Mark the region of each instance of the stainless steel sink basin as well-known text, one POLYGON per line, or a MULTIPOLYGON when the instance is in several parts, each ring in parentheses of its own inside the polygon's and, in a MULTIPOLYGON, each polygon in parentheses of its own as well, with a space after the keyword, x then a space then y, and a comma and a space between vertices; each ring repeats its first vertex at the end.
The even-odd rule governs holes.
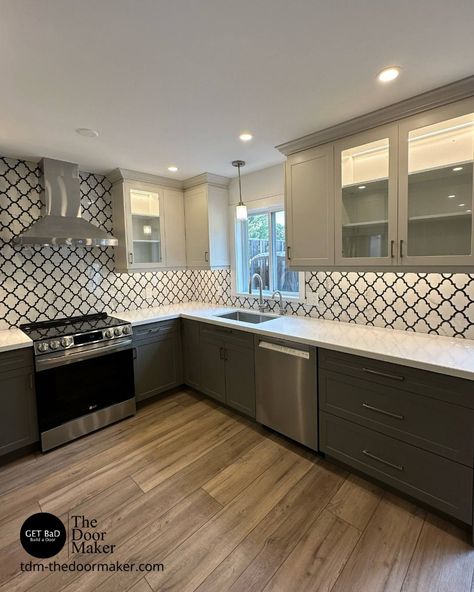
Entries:
POLYGON ((253 313, 244 311, 236 311, 227 313, 215 316, 222 318, 256 324, 272 320, 277 317, 257 313, 253 313))

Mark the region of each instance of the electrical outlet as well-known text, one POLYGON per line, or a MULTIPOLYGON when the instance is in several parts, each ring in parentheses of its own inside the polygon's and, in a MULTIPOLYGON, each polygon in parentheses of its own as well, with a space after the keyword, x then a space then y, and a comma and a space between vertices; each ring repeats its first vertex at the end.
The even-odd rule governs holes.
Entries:
POLYGON ((145 289, 145 296, 146 300, 151 300, 153 297, 153 292, 152 287, 151 285, 147 285, 145 289))

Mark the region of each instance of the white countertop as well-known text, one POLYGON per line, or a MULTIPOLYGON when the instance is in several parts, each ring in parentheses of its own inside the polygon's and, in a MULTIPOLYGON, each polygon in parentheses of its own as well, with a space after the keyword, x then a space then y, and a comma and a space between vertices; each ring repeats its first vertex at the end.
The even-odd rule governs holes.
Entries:
POLYGON ((218 318, 214 315, 239 310, 235 308, 192 302, 114 314, 116 316, 130 322, 135 326, 161 320, 173 319, 180 317, 238 329, 269 337, 284 338, 288 340, 367 357, 467 379, 474 380, 474 341, 382 328, 296 316, 276 316, 273 320, 255 324, 218 318))
POLYGON ((19 329, 15 328, 13 328, 6 330, 0 330, 0 352, 18 349, 26 347, 32 346, 33 342, 29 337, 19 329))

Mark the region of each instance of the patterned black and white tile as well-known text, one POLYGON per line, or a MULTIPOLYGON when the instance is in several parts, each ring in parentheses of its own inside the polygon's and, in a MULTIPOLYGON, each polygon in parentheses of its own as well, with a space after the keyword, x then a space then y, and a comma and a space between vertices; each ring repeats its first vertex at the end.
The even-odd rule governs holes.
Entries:
MULTIPOLYGON (((103 310, 119 312, 153 306, 196 300, 252 308, 257 307, 254 299, 234 297, 231 292, 231 274, 229 270, 202 271, 190 270, 125 274, 114 272, 113 248, 21 247, 12 244, 11 239, 29 226, 41 216, 41 173, 37 164, 0 157, 0 329, 31 321, 55 318, 103 310), (151 289, 151 299, 145 297, 147 287, 151 289)), ((370 273, 347 272, 305 273, 306 302, 287 302, 289 313, 317 318, 474 339, 474 275, 458 274, 370 273)), ((110 184, 104 176, 81 172, 83 217, 112 233, 110 184)))

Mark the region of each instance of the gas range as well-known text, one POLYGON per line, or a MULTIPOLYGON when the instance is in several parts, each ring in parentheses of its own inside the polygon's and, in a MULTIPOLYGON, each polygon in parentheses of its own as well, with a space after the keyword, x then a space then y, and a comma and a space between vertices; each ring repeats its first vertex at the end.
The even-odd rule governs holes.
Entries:
POLYGON ((20 328, 33 340, 35 356, 39 356, 63 353, 71 349, 81 348, 81 351, 93 345, 95 349, 106 342, 114 341, 126 338, 130 339, 132 328, 131 324, 103 313, 94 314, 21 325, 20 328))

